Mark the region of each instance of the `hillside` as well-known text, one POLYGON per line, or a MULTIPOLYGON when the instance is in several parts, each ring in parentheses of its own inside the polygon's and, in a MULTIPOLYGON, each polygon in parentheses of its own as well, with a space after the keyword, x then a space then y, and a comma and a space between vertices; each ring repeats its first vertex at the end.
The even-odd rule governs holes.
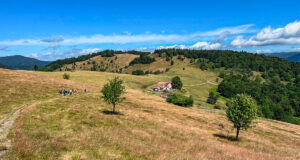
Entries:
POLYGON ((29 70, 33 70, 33 66, 36 65, 40 66, 44 66, 50 63, 51 62, 45 61, 41 61, 34 58, 26 57, 19 55, 14 55, 16 56, 12 56, 0 57, 0 63, 4 64, 11 67, 11 68, 18 69, 29 70))
MULTIPOLYGON (((1 145, 11 145, 9 150, 3 155, 5 159, 246 159, 283 159, 300 159, 298 149, 300 145, 300 126, 282 122, 260 118, 255 127, 241 133, 241 140, 237 142, 219 136, 225 134, 234 135, 234 131, 231 131, 232 124, 227 121, 223 110, 216 110, 200 102, 190 108, 179 107, 165 102, 164 98, 147 93, 148 88, 159 81, 165 81, 175 75, 181 75, 186 88, 195 89, 198 93, 207 92, 211 88, 211 84, 199 85, 194 85, 206 80, 209 75, 214 76, 213 72, 197 70, 188 67, 186 73, 175 67, 168 72, 160 75, 138 76, 101 72, 80 71, 70 72, 71 80, 62 79, 63 72, 36 72, 1 70, 0 77, 6 77, 1 80, 1 87, 6 91, 1 96, 1 104, 10 108, 0 114, 7 115, 25 104, 27 104, 16 116, 15 122, 8 138, 12 139, 11 144, 0 137, 1 145), (101 95, 99 91, 104 83, 117 75, 126 82, 126 100, 116 107, 119 115, 106 114, 111 107, 100 99, 101 95), (70 96, 61 96, 57 93, 59 88, 78 88, 78 94, 70 96), (83 93, 84 87, 92 91, 89 95, 83 93), (219 126, 220 122, 225 126, 225 130, 220 130, 219 126), (5 97, 8 101, 3 101, 5 97)), ((199 100, 201 101, 203 95, 199 95, 199 100)))
POLYGON ((70 71, 74 70, 76 71, 80 70, 91 71, 103 71, 110 72, 125 73, 130 74, 134 71, 136 70, 151 71, 153 72, 158 71, 165 72, 167 68, 171 68, 179 65, 183 67, 189 65, 189 58, 184 61, 178 60, 176 56, 175 56, 173 60, 174 62, 174 66, 171 65, 171 61, 166 61, 166 58, 160 57, 159 57, 155 54, 149 55, 149 57, 156 58, 154 62, 150 64, 141 64, 129 65, 134 59, 140 57, 137 55, 125 53, 124 53, 122 54, 115 54, 114 56, 110 57, 102 57, 101 55, 97 56, 94 57, 84 61, 81 61, 70 64, 63 65, 60 69, 57 69, 57 71, 70 71))
POLYGON ((291 56, 286 59, 288 60, 298 62, 300 63, 300 53, 298 53, 296 54, 291 56))
MULTIPOLYGON (((282 58, 267 56, 260 54, 255 54, 244 52, 240 52, 228 50, 200 50, 178 49, 160 49, 151 54, 143 52, 133 51, 130 53, 119 51, 108 50, 95 53, 74 58, 70 58, 53 62, 40 70, 45 71, 70 71, 87 70, 104 72, 123 73, 137 75, 155 75, 164 73, 168 74, 172 70, 177 72, 193 74, 188 76, 195 78, 196 73, 202 71, 210 71, 215 73, 214 78, 201 83, 196 83, 190 85, 192 86, 208 83, 216 85, 210 88, 212 92, 219 92, 215 94, 223 95, 222 99, 229 99, 240 93, 245 93, 253 97, 257 102, 264 117, 279 120, 296 124, 300 124, 300 75, 300 64, 295 62, 288 61, 282 58), (187 72, 186 67, 195 70, 193 73, 187 72), (214 82, 219 82, 225 78, 220 85, 214 82)), ((199 103, 197 92, 192 92, 193 88, 184 93, 188 96, 192 94, 199 103)))

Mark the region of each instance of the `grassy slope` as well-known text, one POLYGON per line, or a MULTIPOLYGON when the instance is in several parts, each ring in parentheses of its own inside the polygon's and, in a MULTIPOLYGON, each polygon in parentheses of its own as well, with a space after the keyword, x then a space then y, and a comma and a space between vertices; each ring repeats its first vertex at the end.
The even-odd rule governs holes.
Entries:
POLYGON ((12 113, 16 109, 23 105, 31 103, 37 100, 47 99, 56 96, 59 88, 82 88, 88 84, 56 79, 48 76, 41 76, 33 72, 21 71, 10 70, 0 69, 0 82, 1 80, 0 87, 1 90, 0 95, 0 119, 6 114, 12 113))
MULTIPOLYGON (((193 108, 184 108, 166 103, 164 99, 157 96, 145 94, 144 90, 159 81, 165 81, 176 74, 180 74, 185 84, 190 85, 206 82, 205 76, 214 80, 214 73, 192 70, 195 68, 186 68, 185 73, 180 66, 171 69, 168 73, 160 75, 142 76, 143 77, 129 75, 97 72, 71 72, 71 80, 67 81, 61 79, 62 72, 42 73, 6 71, 11 72, 20 77, 26 75, 31 78, 25 80, 21 83, 13 83, 12 88, 24 86, 32 80, 42 80, 37 85, 43 88, 54 82, 80 88, 91 88, 92 94, 85 94, 81 93, 75 96, 59 97, 52 101, 31 106, 23 111, 18 118, 10 135, 13 140, 12 150, 7 154, 7 158, 14 159, 257 159, 299 159, 300 137, 300 126, 271 120, 260 119, 256 127, 245 132, 241 131, 241 142, 236 142, 215 136, 221 132, 218 126, 221 122, 226 126, 222 134, 227 134, 225 130, 231 130, 231 125, 226 119, 223 111, 208 109, 199 109, 196 104, 193 108), (116 108, 122 115, 110 115, 104 113, 112 108, 101 100, 98 86, 102 85, 110 78, 116 76, 124 79, 127 87, 126 100, 116 108)), ((207 94, 207 87, 202 86, 184 87, 191 92, 207 94)), ((206 99, 199 95, 199 103, 206 99)), ((229 134, 234 136, 234 131, 229 134)))
MULTIPOLYGON (((96 56, 92 58, 89 60, 78 62, 75 63, 75 70, 86 70, 90 71, 93 66, 93 63, 91 62, 95 61, 96 62, 95 65, 100 66, 102 66, 102 68, 108 68, 107 71, 110 72, 118 70, 118 72, 120 68, 123 68, 131 62, 134 58, 139 57, 138 55, 128 54, 116 54, 115 56, 111 57, 106 57, 96 56), (110 62, 113 61, 113 63, 110 62), (89 62, 90 64, 87 63, 89 62)), ((60 69, 64 70, 65 67, 72 69, 72 64, 67 64, 69 65, 65 65, 60 69)))

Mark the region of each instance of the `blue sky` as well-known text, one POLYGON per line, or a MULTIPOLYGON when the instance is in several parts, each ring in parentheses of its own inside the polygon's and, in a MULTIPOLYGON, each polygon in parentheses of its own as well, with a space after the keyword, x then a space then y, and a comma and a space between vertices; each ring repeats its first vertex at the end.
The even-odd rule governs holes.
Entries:
POLYGON ((93 1, 87 0, 83 1, 51 0, 37 1, 29 0, 25 1, 3 0, 0 6, 0 56, 19 54, 45 60, 54 60, 60 58, 76 56, 106 49, 119 49, 123 50, 134 49, 146 51, 151 51, 157 48, 168 48, 213 49, 228 49, 262 53, 267 52, 300 51, 300 2, 295 0, 280 1, 263 0, 239 1, 235 0, 219 1, 175 1, 158 1, 154 0, 148 1, 93 1))

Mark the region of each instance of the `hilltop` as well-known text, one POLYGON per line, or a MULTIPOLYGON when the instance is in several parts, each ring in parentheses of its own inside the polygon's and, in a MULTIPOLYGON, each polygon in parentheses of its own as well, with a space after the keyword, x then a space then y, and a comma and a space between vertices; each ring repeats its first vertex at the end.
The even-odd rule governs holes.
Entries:
POLYGON ((14 69, 31 70, 33 70, 33 66, 36 65, 40 66, 44 66, 50 63, 51 62, 45 61, 41 61, 34 58, 26 57, 19 55, 16 55, 12 56, 0 57, 0 63, 5 64, 5 65, 10 67, 14 69))

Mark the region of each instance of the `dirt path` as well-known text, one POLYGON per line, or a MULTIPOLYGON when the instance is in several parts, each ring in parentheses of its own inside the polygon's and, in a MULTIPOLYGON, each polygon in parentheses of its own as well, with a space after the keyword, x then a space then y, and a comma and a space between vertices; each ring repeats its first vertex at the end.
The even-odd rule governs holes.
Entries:
POLYGON ((57 99, 58 98, 53 98, 51 99, 44 100, 42 101, 38 101, 33 103, 29 105, 27 104, 22 106, 13 113, 8 115, 2 119, 0 119, 0 160, 4 153, 6 153, 11 147, 11 140, 7 138, 7 136, 11 128, 12 128, 17 117, 22 111, 24 109, 38 105, 44 103, 48 103, 57 99))
POLYGON ((184 86, 190 87, 195 86, 199 86, 204 85, 210 83, 208 84, 219 85, 212 82, 208 81, 207 82, 199 84, 187 85, 184 86))

